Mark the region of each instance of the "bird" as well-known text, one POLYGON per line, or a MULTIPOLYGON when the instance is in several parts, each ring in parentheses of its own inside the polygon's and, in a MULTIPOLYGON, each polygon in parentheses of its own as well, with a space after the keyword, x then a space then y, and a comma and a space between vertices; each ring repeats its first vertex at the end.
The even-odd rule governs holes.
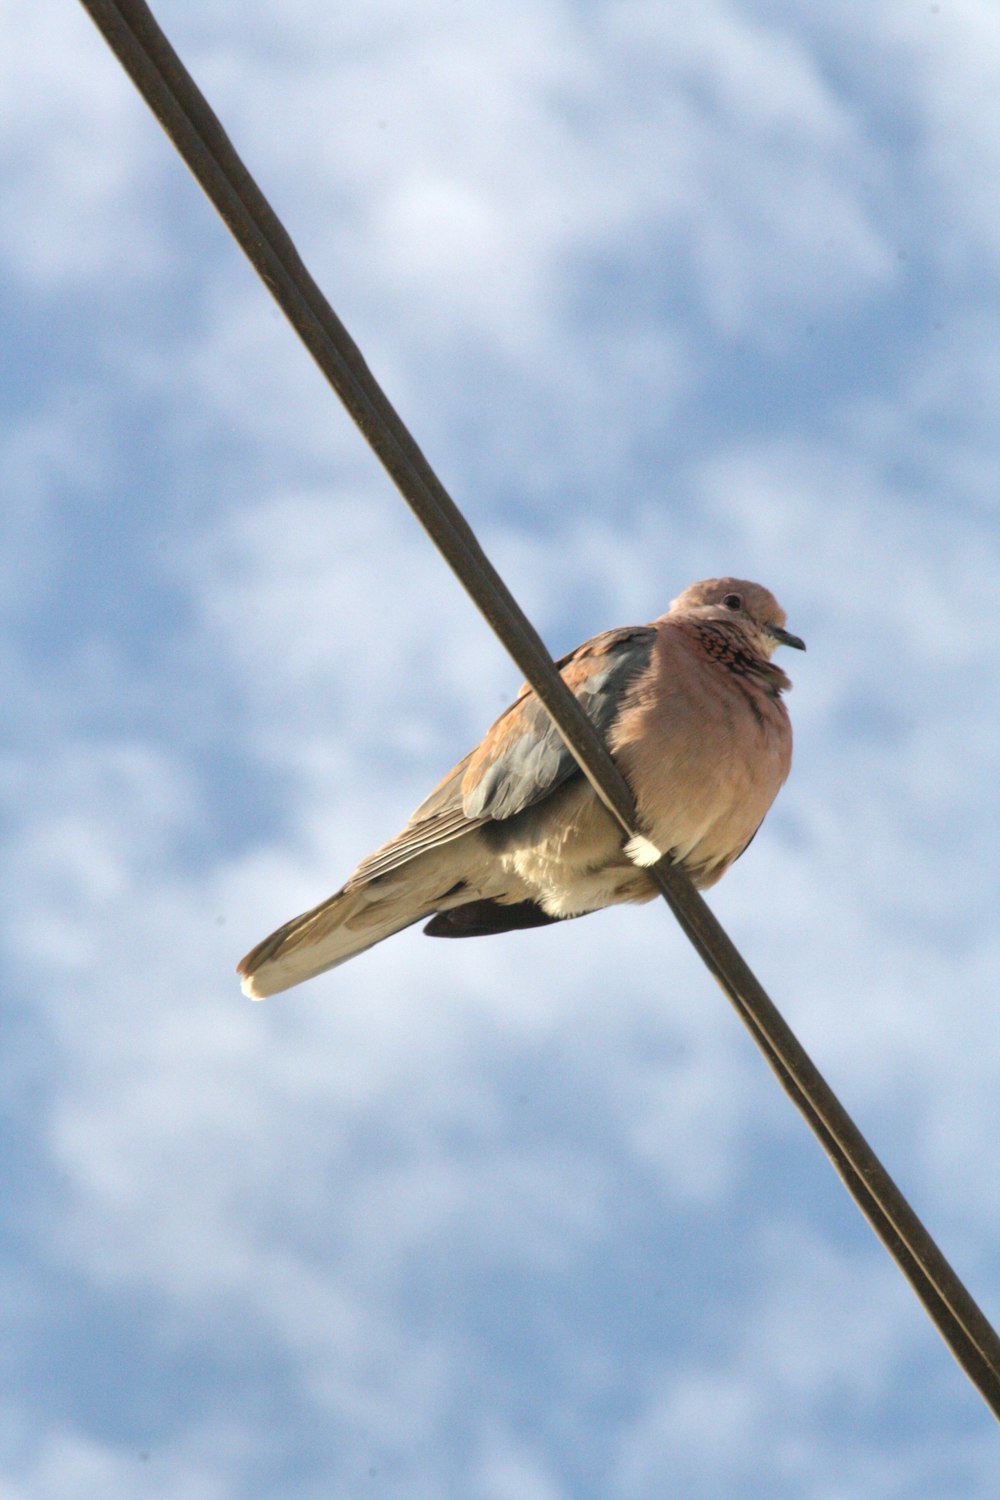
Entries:
POLYGON ((779 645, 805 650, 803 640, 786 629, 786 614, 766 587, 728 576, 693 583, 652 623, 600 632, 555 663, 606 744, 635 797, 639 832, 628 840, 593 790, 529 685, 418 807, 401 832, 363 859, 339 891, 266 937, 236 965, 246 995, 259 1000, 327 971, 422 919, 431 937, 474 937, 552 924, 622 902, 646 902, 658 892, 648 868, 668 854, 702 890, 714 884, 749 845, 790 771, 793 733, 783 696, 792 683, 771 657, 779 645))

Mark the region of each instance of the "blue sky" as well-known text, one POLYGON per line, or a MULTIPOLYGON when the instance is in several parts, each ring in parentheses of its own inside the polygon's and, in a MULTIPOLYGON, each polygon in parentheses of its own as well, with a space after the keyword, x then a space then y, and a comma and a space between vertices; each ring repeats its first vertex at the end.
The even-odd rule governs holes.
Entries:
MULTIPOLYGON (((995 1428, 665 911, 647 906, 477 944, 430 943, 413 930, 315 983, 256 1007, 241 998, 232 965, 275 924, 326 895, 390 833, 511 697, 518 680, 241 259, 80 8, 47 0, 6 0, 0 148, 4 475, 0 582, 5 870, 4 1134, 0 1285, 5 1324, 0 1489, 4 1500, 175 1500, 638 1500, 670 1493, 703 1500, 956 1500, 1000 1483, 995 1428)), ((691 580, 724 572, 759 579, 777 594, 810 651, 792 662, 796 765, 765 828, 710 901, 988 1313, 1000 1318, 997 939, 1000 674, 995 646, 1000 448, 1000 21, 993 0, 881 5, 519 1, 500 8, 377 0, 352 13, 311 0, 237 7, 161 0, 158 14, 394 401, 555 653, 607 626, 651 619, 691 580)))

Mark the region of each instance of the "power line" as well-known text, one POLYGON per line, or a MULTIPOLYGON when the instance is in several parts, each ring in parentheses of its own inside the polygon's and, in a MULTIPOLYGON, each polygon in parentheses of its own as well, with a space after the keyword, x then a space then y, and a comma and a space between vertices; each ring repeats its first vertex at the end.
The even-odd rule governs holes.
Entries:
MULTIPOLYGON (((143 0, 80 0, 405 499, 550 714, 584 774, 627 836, 635 834, 635 805, 628 786, 574 696, 564 685, 545 647, 369 369, 360 352, 302 262, 290 238, 143 0)), ((1000 1339, 686 875, 665 857, 650 871, 681 926, 747 1026, 781 1084, 805 1118, 853 1197, 917 1294, 946 1343, 995 1415, 1000 1419, 1000 1339)))

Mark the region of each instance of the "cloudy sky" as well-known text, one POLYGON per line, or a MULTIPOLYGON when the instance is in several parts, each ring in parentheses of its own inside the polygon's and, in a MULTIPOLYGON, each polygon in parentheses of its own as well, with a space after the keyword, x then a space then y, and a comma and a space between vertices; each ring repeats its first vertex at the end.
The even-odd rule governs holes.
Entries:
MULTIPOLYGON (((956 1500, 1000 1485, 996 1428, 663 908, 653 905, 475 944, 428 943, 415 929, 323 979, 257 1007, 242 999, 231 969, 254 940, 338 886, 360 856, 386 838, 511 697, 518 679, 249 271, 80 7, 66 0, 4 0, 0 87, 4 502, 1 513, 4 883, 1 1500, 645 1500, 649 1497, 956 1500)), ((994 1, 514 0, 503 6, 376 0, 364 5, 160 0, 158 14, 396 404, 555 653, 607 626, 651 619, 691 580, 727 571, 771 586, 810 650, 792 661, 795 770, 752 850, 710 897, 715 909, 988 1313, 1000 1317, 999 674, 994 621, 1000 584, 1000 18, 994 1)))

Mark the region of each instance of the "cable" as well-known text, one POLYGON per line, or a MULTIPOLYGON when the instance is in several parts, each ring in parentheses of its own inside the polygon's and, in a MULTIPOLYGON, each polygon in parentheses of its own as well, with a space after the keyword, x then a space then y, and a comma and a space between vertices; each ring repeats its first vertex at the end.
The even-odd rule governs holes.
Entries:
MULTIPOLYGON (((545 647, 368 368, 360 352, 302 262, 289 237, 143 0, 80 0, 405 499, 550 714, 582 770, 626 835, 635 833, 635 809, 630 790, 580 706, 560 678, 545 647)), ((1000 1339, 686 875, 665 857, 651 872, 682 928, 744 1021, 785 1091, 800 1110, 863 1213, 912 1286, 950 1350, 996 1416, 1000 1419, 1000 1339)))

